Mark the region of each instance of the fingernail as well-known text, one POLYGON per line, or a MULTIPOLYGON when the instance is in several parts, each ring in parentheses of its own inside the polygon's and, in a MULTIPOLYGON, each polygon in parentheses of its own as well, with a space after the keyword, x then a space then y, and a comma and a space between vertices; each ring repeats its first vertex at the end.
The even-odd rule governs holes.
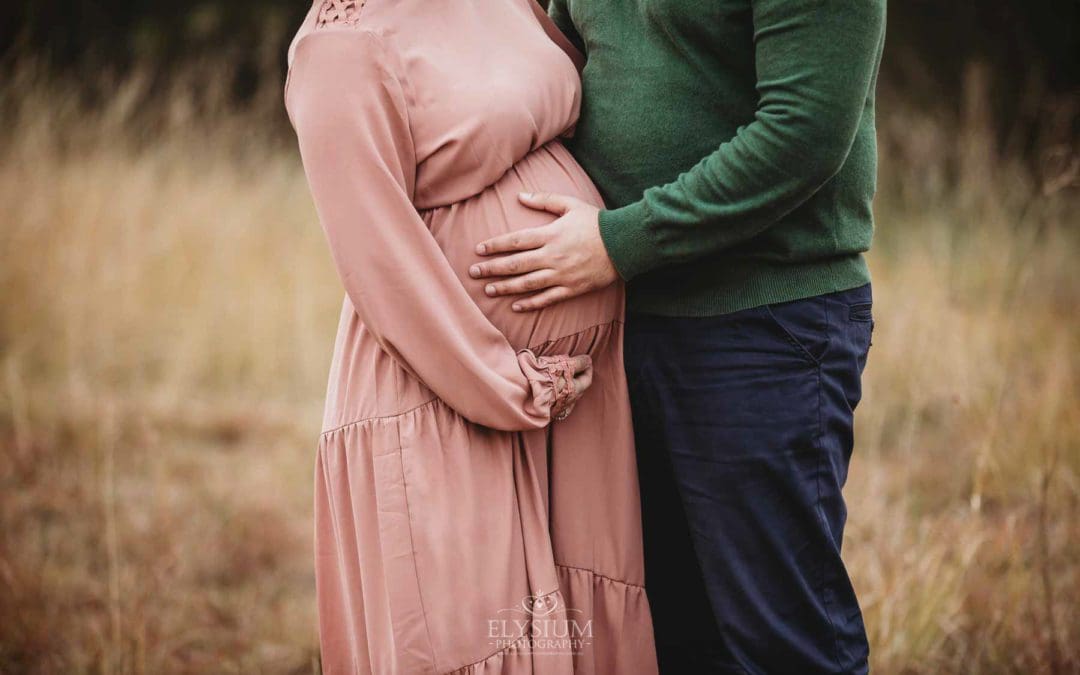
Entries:
POLYGON ((531 199, 532 197, 532 193, 528 192, 521 192, 520 194, 519 192, 519 197, 523 199, 531 199))
POLYGON ((522 311, 522 306, 518 304, 514 304, 513 306, 512 304, 512 310, 515 311, 522 311))
POLYGON ((489 295, 494 295, 496 291, 495 286, 490 284, 485 287, 485 292, 489 295))
POLYGON ((476 252, 481 255, 486 253, 486 247, 484 244, 480 244, 476 246, 476 252))
POLYGON ((469 272, 470 276, 475 278, 480 276, 480 268, 478 265, 470 266, 469 272))

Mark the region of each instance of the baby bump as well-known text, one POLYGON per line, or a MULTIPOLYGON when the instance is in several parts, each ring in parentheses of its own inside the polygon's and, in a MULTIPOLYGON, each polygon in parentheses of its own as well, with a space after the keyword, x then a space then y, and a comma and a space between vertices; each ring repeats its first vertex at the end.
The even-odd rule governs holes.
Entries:
POLYGON ((514 312, 510 306, 518 296, 488 297, 484 292, 485 280, 472 279, 468 274, 469 266, 484 259, 475 253, 475 245, 490 237, 550 223, 557 216, 523 207, 516 196, 521 192, 552 192, 576 197, 597 206, 602 206, 601 199, 592 183, 561 143, 554 141, 534 151, 519 162, 496 183, 475 196, 449 206, 423 211, 424 218, 462 284, 482 311, 516 348, 535 346, 623 318, 623 287, 619 284, 571 299, 541 310, 530 312, 514 312))

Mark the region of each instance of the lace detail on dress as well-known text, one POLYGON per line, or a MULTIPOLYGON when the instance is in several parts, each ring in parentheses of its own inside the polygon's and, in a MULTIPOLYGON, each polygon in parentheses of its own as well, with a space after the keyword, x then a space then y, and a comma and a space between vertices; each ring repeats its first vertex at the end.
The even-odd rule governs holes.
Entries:
POLYGON ((538 359, 540 365, 546 368, 549 374, 554 391, 555 401, 552 407, 552 415, 554 420, 563 420, 571 413, 578 397, 574 384, 574 372, 569 357, 561 356, 543 356, 538 359))
POLYGON ((321 6, 316 24, 320 28, 333 25, 354 26, 358 24, 362 10, 368 0, 325 0, 321 6))

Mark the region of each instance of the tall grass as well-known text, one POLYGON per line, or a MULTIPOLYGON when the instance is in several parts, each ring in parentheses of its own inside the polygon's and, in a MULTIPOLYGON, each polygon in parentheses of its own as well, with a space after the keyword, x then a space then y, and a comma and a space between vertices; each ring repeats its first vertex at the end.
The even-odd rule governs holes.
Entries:
MULTIPOLYGON (((6 127, 0 148, 0 672, 315 672, 318 664, 310 557, 312 454, 340 294, 292 144, 280 136, 279 90, 272 86, 241 108, 213 85, 223 79, 209 67, 164 85, 142 71, 98 86, 103 101, 87 105, 83 87, 57 82, 29 64, 0 85, 6 127)), ((871 632, 873 669, 882 673, 1066 673, 1080 670, 1080 481, 1080 288, 1073 270, 1080 250, 1073 158, 1066 151, 1046 174, 994 154, 978 69, 970 77, 963 119, 947 123, 916 111, 883 105, 878 235, 872 256, 877 322, 847 493, 851 519, 844 548, 871 632)))

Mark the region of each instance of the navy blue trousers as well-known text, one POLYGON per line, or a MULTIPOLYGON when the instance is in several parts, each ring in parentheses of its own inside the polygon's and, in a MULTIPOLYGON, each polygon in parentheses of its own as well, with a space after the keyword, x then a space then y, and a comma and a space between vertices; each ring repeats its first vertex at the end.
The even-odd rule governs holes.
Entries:
POLYGON ((818 673, 867 673, 868 645, 861 612, 840 553, 847 508, 842 495, 853 447, 853 413, 861 395, 861 380, 872 333, 870 285, 855 289, 713 317, 674 318, 630 313, 627 320, 625 357, 636 437, 644 523, 646 576, 662 675, 729 673, 812 675, 818 673))

